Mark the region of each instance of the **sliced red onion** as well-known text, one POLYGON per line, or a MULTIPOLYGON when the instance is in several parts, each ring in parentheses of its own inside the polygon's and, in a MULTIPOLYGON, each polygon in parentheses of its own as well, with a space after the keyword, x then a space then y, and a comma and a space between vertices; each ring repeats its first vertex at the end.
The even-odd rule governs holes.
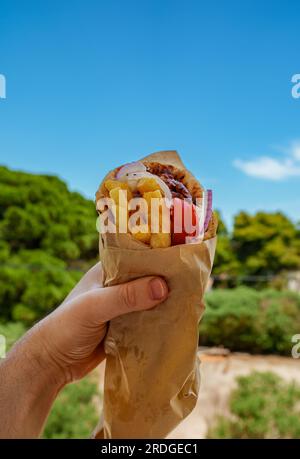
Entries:
POLYGON ((212 214, 212 190, 207 190, 207 194, 206 211, 204 223, 204 232, 206 231, 210 221, 212 214))
POLYGON ((122 178, 124 178, 130 174, 132 174, 136 172, 146 172, 146 166, 141 162, 133 162, 131 163, 125 164, 125 165, 121 167, 121 168, 117 173, 116 175, 116 179, 119 180, 122 178))

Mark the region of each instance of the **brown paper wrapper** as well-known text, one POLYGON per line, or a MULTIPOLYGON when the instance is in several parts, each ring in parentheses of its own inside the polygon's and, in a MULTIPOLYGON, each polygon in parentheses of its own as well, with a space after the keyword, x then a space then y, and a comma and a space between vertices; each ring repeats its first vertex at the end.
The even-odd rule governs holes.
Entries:
MULTIPOLYGON (((150 275, 157 275, 165 278, 169 286, 170 294, 165 302, 150 310, 129 313, 111 321, 105 341, 105 351, 107 355, 104 388, 104 401, 102 417, 94 433, 94 438, 165 438, 193 409, 197 401, 200 379, 197 355, 198 339, 198 325, 204 310, 203 296, 212 267, 216 241, 216 236, 196 244, 179 245, 161 249, 152 249, 136 240, 129 234, 106 234, 100 235, 100 256, 102 261, 104 286, 114 285, 150 275)), ((149 156, 147 159, 185 168, 176 152, 160 152, 149 156)))

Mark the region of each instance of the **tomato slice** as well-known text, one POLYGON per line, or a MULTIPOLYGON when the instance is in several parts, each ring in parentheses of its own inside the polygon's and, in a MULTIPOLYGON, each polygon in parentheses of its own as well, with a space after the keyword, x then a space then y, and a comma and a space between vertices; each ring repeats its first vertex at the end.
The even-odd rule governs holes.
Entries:
POLYGON ((195 205, 194 204, 179 198, 174 198, 173 203, 171 225, 171 229, 172 245, 186 244, 186 237, 191 237, 195 236, 197 231, 196 229, 199 223, 199 221, 195 205))

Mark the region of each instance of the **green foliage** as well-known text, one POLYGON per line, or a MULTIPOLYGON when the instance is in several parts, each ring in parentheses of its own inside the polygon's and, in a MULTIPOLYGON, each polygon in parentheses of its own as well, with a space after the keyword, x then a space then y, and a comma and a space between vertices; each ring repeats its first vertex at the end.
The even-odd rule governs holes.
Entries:
MULTIPOLYGON (((225 224, 223 221, 219 212, 216 212, 218 219, 218 239, 214 262, 214 266, 213 273, 215 276, 219 276, 225 273, 235 277, 239 274, 240 270, 240 266, 235 253, 229 233, 225 224)), ((221 279, 216 282, 216 285, 231 286, 232 282, 227 279, 221 280, 221 279)))
POLYGON ((300 267, 300 249, 296 226, 285 216, 279 212, 267 214, 263 212, 259 212, 253 216, 241 211, 235 218, 233 234, 233 243, 236 249, 236 253, 239 261, 243 264, 245 272, 249 274, 273 274, 285 269, 296 269, 300 267))
POLYGON ((300 386, 293 383, 287 383, 274 374, 268 372, 264 373, 254 372, 248 376, 238 378, 238 385, 237 389, 233 391, 230 401, 230 407, 231 415, 230 419, 222 417, 217 420, 216 424, 210 431, 208 436, 211 438, 260 439, 271 438, 300 438, 300 419, 299 412, 300 386))
POLYGON ((8 243, 4 241, 0 241, 0 263, 4 263, 5 262, 9 259, 10 253, 10 248, 8 243))
POLYGON ((48 313, 61 302, 85 270, 96 261, 98 250, 98 236, 95 225, 96 215, 94 204, 77 193, 69 191, 65 183, 56 177, 16 172, 0 166, 0 320, 21 320, 28 325, 48 313))
POLYGON ((273 353, 290 355, 291 349, 291 337, 300 331, 300 296, 293 292, 269 290, 258 291, 247 287, 239 287, 235 289, 216 289, 206 294, 206 310, 200 325, 200 344, 214 346, 222 345, 233 351, 244 351, 258 353, 273 353))
POLYGON ((42 243, 42 247, 47 250, 53 255, 66 260, 73 260, 79 258, 80 254, 80 248, 72 241, 69 227, 61 224, 55 224, 50 227, 48 232, 42 243))
POLYGON ((44 432, 44 438, 52 439, 55 438, 61 439, 66 438, 70 439, 83 438, 89 438, 97 423, 98 417, 94 398, 97 396, 97 385, 89 380, 85 379, 78 383, 74 383, 65 387, 59 395, 54 404, 50 413, 44 432))
MULTIPOLYGON (((219 213, 218 241, 213 272, 217 278, 216 286, 236 286, 241 283, 246 284, 259 285, 263 287, 270 285, 269 277, 287 272, 287 271, 300 269, 300 238, 299 225, 296 225, 280 212, 272 213, 258 212, 253 216, 241 211, 235 218, 232 234, 229 233, 219 213)), ((280 289, 284 286, 278 277, 273 285, 280 289)))
POLYGON ((80 258, 94 258, 97 251, 97 233, 95 229, 96 212, 93 202, 86 199, 79 194, 68 190, 64 182, 56 177, 30 174, 12 171, 4 167, 0 167, 0 238, 8 243, 14 253, 22 249, 35 249, 42 248, 50 254, 67 261, 80 258))
POLYGON ((73 271, 67 270, 67 266, 65 262, 56 258, 41 250, 21 250, 10 257, 10 263, 0 266, 0 292, 1 318, 7 320, 21 320, 25 323, 29 324, 45 315, 62 302, 65 297, 75 284, 81 275, 79 271, 73 271))
POLYGON ((24 324, 23 324, 19 322, 9 322, 4 324, 0 322, 0 335, 4 336, 6 340, 6 350, 8 351, 17 340, 24 334, 26 330, 24 324))

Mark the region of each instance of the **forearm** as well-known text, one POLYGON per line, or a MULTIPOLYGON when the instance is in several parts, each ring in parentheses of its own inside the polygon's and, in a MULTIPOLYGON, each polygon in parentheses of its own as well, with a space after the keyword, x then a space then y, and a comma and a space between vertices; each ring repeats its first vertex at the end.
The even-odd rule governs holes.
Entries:
POLYGON ((61 388, 70 382, 81 379, 97 366, 105 356, 102 342, 106 334, 108 322, 116 317, 131 312, 153 308, 168 296, 168 288, 163 279, 151 276, 138 279, 122 285, 103 288, 97 282, 101 277, 100 264, 96 264, 87 274, 67 298, 64 303, 31 329, 16 345, 0 365, 0 438, 36 438, 40 436, 52 404, 61 388))
POLYGON ((17 344, 0 364, 0 438, 36 438, 40 436, 44 425, 53 402, 62 386, 55 377, 50 363, 47 359, 42 350, 38 350, 38 343, 34 331, 29 333, 17 344))

